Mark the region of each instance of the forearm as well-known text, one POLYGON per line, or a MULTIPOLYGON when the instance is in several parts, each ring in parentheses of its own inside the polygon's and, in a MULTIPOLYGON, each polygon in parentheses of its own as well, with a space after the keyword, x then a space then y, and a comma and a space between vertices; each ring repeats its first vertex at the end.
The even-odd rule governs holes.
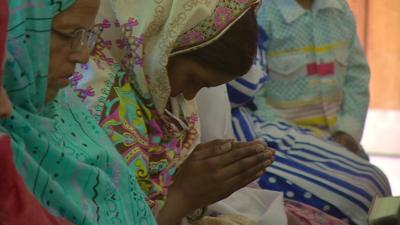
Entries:
POLYGON ((168 194, 165 204, 162 208, 157 216, 156 220, 158 225, 176 225, 180 224, 180 223, 184 217, 190 213, 190 207, 185 206, 183 199, 180 199, 179 195, 175 194, 173 190, 171 190, 168 194))
POLYGON ((182 221, 183 216, 172 207, 167 207, 169 208, 164 207, 160 212, 158 215, 156 219, 158 225, 176 225, 180 224, 181 219, 182 221))
POLYGON ((369 103, 369 88, 370 72, 368 64, 355 32, 354 32, 353 39, 349 50, 348 67, 343 90, 344 96, 342 104, 341 111, 337 124, 334 130, 337 131, 343 131, 350 134, 358 141, 360 141, 364 125, 369 103))

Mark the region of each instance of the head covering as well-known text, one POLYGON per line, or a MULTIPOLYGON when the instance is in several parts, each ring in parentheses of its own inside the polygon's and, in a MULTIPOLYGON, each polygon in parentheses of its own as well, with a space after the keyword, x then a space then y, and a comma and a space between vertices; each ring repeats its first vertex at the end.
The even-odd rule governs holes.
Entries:
POLYGON ((8 32, 8 52, 6 61, 4 85, 14 106, 12 117, 0 120, 0 131, 12 137, 12 145, 14 162, 28 189, 52 215, 64 217, 74 224, 156 224, 147 205, 144 196, 134 177, 118 154, 104 132, 96 123, 74 95, 68 95, 71 91, 61 90, 55 100, 46 105, 45 100, 49 62, 49 48, 52 20, 57 14, 73 4, 74 0, 60 0, 56 1, 40 0, 35 1, 25 0, 12 0, 9 7, 10 11, 10 20, 8 32))
MULTIPOLYGON (((0 172, 0 181, 0 205, 1 211, 0 216, 0 220, 4 224, 16 225, 17 224, 28 224, 34 221, 40 221, 41 224, 46 225, 58 224, 59 225, 70 225, 70 223, 63 218, 57 218, 50 215, 40 204, 29 191, 26 187, 21 176, 18 173, 13 162, 13 156, 10 139, 6 136, 0 133, 0 172)), ((0 0, 0 83, 1 93, 3 90, 2 84, 3 78, 3 63, 5 54, 8 20, 8 0, 0 0)), ((0 101, 0 107, 4 107, 2 104, 0 101)))
POLYGON ((154 1, 131 0, 127 1, 103 1, 97 21, 104 31, 94 51, 91 64, 82 66, 71 80, 76 90, 105 130, 127 162, 136 172, 139 184, 150 199, 149 203, 156 212, 164 200, 174 172, 199 142, 199 120, 194 102, 185 100, 182 96, 170 100, 170 88, 166 67, 170 56, 203 47, 217 39, 238 19, 253 6, 257 4, 259 0, 229 0, 195 1, 174 0, 154 1), (167 103, 173 111, 167 111, 167 103))
POLYGON ((4 224, 10 225, 31 224, 34 220, 41 225, 73 225, 63 217, 56 217, 50 214, 47 209, 43 207, 27 188, 24 183, 23 178, 18 173, 13 160, 13 154, 9 137, 2 135, 0 137, 0 172, 0 181, 1 179, 0 188, 0 206, 1 210, 0 217, 0 221, 4 224))
POLYGON ((0 0, 0 88, 2 87, 3 83, 3 65, 5 53, 5 49, 6 37, 8 21, 8 3, 7 5, 8 0, 0 0))
POLYGON ((115 1, 111 3, 119 24, 128 25, 127 27, 122 26, 122 34, 128 41, 126 50, 123 61, 138 79, 144 82, 140 87, 144 93, 149 92, 157 110, 161 113, 164 112, 165 108, 170 97, 170 87, 167 74, 167 67, 169 56, 177 54, 192 51, 198 48, 204 47, 217 39, 238 19, 249 9, 256 4, 259 0, 224 0, 202 1, 151 1, 145 2, 138 0, 133 0, 129 1, 115 1), (139 18, 145 18, 143 21, 139 18))

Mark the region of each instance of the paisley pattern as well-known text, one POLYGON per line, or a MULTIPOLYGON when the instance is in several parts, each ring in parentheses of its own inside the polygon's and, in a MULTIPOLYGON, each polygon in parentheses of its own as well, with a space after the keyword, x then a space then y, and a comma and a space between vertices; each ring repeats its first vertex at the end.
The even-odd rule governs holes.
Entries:
POLYGON ((148 202, 155 213, 161 208, 165 200, 168 188, 172 183, 172 177, 176 170, 199 142, 199 119, 194 102, 188 101, 181 96, 169 99, 169 83, 166 71, 166 65, 171 54, 179 54, 174 49, 188 51, 200 46, 205 46, 218 38, 239 17, 259 2, 254 0, 242 1, 216 1, 190 0, 188 1, 163 1, 158 3, 154 1, 129 1, 128 5, 123 5, 110 1, 103 1, 97 23, 103 30, 102 34, 93 53, 89 64, 79 67, 73 79, 74 88, 79 94, 96 119, 107 133, 118 150, 132 169, 136 171, 136 177, 142 189, 148 195, 148 202), (218 8, 230 9, 232 17, 223 19, 216 29, 214 21, 222 19, 223 15, 218 15, 218 8), (197 43, 188 37, 195 32, 201 37, 197 43), (133 11, 125 12, 131 3, 133 11), (154 15, 148 12, 157 11, 154 15), (165 98, 169 100, 163 104, 165 98))

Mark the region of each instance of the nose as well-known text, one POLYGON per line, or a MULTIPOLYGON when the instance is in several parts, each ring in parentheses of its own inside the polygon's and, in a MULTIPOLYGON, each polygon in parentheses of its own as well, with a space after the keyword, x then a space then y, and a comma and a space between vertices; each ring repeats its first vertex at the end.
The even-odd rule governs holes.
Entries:
POLYGON ((0 87, 0 118, 5 118, 10 116, 12 112, 12 108, 11 103, 6 92, 3 87, 0 87))
POLYGON ((70 60, 75 63, 81 64, 85 64, 88 63, 90 55, 90 52, 88 47, 86 46, 79 51, 74 52, 70 54, 70 60))

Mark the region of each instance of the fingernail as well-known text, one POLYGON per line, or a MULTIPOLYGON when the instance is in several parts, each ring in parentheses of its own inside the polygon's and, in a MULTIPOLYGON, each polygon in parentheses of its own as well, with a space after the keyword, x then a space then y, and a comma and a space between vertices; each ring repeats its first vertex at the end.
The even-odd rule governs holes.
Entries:
POLYGON ((263 167, 267 167, 271 165, 272 163, 272 161, 271 160, 267 160, 263 165, 265 166, 263 167))
POLYGON ((226 143, 220 146, 220 149, 225 152, 228 151, 230 151, 232 148, 232 144, 233 143, 230 142, 226 143))
POLYGON ((258 152, 260 152, 264 150, 265 148, 261 145, 257 144, 259 145, 256 145, 255 150, 258 152))

